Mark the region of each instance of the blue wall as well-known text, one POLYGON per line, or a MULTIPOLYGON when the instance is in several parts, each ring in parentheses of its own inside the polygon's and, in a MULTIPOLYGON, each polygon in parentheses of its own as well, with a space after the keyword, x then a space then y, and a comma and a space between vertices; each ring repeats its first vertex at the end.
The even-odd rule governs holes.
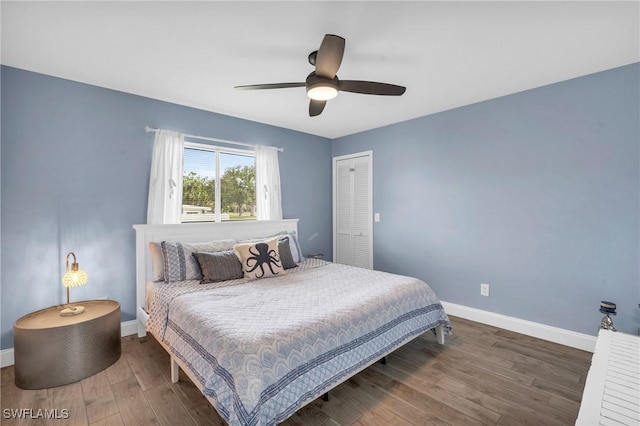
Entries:
POLYGON ((153 134, 144 132, 145 125, 238 141, 285 147, 280 156, 284 218, 300 218, 299 229, 302 247, 305 252, 331 252, 331 143, 328 139, 70 81, 3 66, 1 70, 1 111, 2 117, 1 144, 1 296, 1 349, 13 347, 12 326, 16 319, 29 312, 64 302, 66 297, 60 279, 64 271, 64 259, 68 251, 74 251, 82 268, 89 274, 89 285, 71 289, 71 299, 77 301, 107 296, 121 303, 123 321, 135 319, 135 253, 133 224, 145 223, 153 134))
POLYGON ((12 324, 23 314, 65 301, 61 280, 66 252, 73 250, 90 277, 89 285, 71 290, 72 301, 107 296, 122 303, 123 322, 135 317, 134 223, 145 223, 153 134, 143 133, 146 125, 240 141, 286 147, 280 155, 284 217, 299 217, 303 251, 331 253, 331 157, 366 150, 374 151, 374 212, 381 212, 381 222, 374 224, 374 260, 375 268, 420 277, 429 283, 443 300, 593 335, 601 317, 597 310, 600 299, 618 303, 617 327, 633 334, 640 321, 640 206, 639 64, 624 67, 330 141, 323 138, 3 66, 1 77, 1 330, 1 349, 13 347, 12 324), (479 296, 479 283, 491 283, 491 297, 479 296))
POLYGON ((618 303, 618 316, 613 319, 620 330, 635 334, 640 322, 640 257, 639 253, 640 139, 640 63, 333 140, 332 156, 374 150, 374 212, 381 212, 381 221, 374 224, 374 268, 420 277, 429 283, 442 300, 593 335, 602 316, 597 312, 601 299, 618 303), (491 297, 480 297, 480 283, 491 284, 491 297))

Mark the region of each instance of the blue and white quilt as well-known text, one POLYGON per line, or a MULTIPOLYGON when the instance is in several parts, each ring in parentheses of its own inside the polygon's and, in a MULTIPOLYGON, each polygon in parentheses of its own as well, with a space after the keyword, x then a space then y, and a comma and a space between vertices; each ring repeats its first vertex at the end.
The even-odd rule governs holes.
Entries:
POLYGON ((237 280, 213 284, 200 284, 196 281, 163 284, 155 286, 150 296, 150 316, 147 329, 165 344, 175 356, 191 369, 204 393, 223 418, 231 425, 272 425, 284 421, 304 405, 420 334, 439 325, 450 328, 450 322, 437 297, 427 284, 414 278, 310 259, 282 276, 251 281, 237 280))

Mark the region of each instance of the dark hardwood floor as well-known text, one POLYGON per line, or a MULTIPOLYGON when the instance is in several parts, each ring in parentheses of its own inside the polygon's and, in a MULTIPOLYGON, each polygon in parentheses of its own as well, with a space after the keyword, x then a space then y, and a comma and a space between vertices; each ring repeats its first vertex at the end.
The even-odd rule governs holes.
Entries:
MULTIPOLYGON (((388 356, 386 365, 375 364, 333 390, 329 402, 319 399, 306 406, 283 424, 290 425, 510 425, 573 425, 576 420, 586 376, 592 358, 589 353, 466 320, 452 317, 454 335, 448 336, 444 346, 438 345, 432 333, 428 332, 388 356)), ((180 383, 170 384, 169 357, 152 337, 138 339, 135 335, 122 338, 123 357, 108 369, 77 383, 45 390, 23 390, 15 387, 13 366, 1 370, 1 424, 29 425, 34 424, 95 425, 219 425, 224 423, 208 402, 182 372, 180 383), (68 410, 68 419, 48 420, 38 418, 39 410, 57 410, 58 417, 65 417, 63 410, 68 410), (10 409, 31 409, 26 420, 11 419, 10 409)))

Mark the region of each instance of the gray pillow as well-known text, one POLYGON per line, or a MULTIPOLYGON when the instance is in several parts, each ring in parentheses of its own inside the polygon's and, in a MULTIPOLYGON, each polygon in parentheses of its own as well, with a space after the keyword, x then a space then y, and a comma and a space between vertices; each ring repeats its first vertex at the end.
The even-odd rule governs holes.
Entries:
POLYGON ((294 261, 290 247, 290 241, 288 236, 278 240, 278 250, 281 262, 284 269, 290 269, 295 267, 298 265, 294 261))
POLYGON ((201 283, 209 283, 229 280, 243 278, 244 274, 242 269, 242 265, 233 250, 225 250, 227 251, 209 252, 194 252, 193 255, 196 258, 202 272, 202 278, 201 283))

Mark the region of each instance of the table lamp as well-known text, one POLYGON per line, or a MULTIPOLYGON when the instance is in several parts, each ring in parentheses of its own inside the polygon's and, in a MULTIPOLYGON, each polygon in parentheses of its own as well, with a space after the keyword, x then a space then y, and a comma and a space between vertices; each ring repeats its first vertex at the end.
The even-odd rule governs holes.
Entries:
POLYGON ((616 315, 616 304, 612 302, 606 301, 601 301, 599 311, 604 314, 604 318, 602 320, 600 325, 600 329, 610 330, 617 331, 613 324, 613 320, 611 319, 610 315, 616 315))
POLYGON ((88 278, 87 273, 80 269, 77 261, 76 256, 73 252, 69 252, 66 257, 65 272, 64 276, 62 278, 62 283, 65 288, 66 286, 67 300, 66 306, 60 313, 60 315, 67 316, 80 314, 85 311, 83 306, 70 306, 69 297, 69 288, 83 285, 87 283, 88 278), (71 268, 69 268, 70 255, 74 258, 71 264, 71 268))

